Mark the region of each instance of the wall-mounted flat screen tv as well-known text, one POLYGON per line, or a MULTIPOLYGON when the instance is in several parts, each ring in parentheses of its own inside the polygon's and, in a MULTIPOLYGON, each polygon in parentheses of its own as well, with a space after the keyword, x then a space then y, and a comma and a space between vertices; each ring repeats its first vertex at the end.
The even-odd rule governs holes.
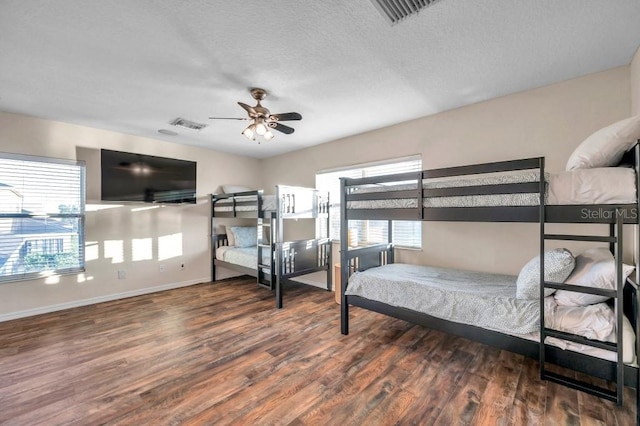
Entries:
POLYGON ((196 162, 101 149, 101 199, 105 201, 119 201, 162 203, 196 203, 196 162))

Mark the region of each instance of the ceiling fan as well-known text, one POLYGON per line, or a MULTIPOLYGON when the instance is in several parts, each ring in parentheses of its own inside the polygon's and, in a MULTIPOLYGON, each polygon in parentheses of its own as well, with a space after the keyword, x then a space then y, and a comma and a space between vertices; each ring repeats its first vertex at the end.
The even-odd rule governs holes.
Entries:
POLYGON ((237 102, 248 114, 248 118, 209 117, 212 119, 252 120, 252 123, 248 127, 243 130, 242 134, 251 140, 256 140, 256 135, 262 136, 266 140, 271 140, 274 136, 270 129, 273 129, 286 134, 294 133, 294 129, 279 122, 288 121, 301 120, 302 116, 298 113, 294 112, 276 114, 272 114, 269 110, 261 105, 261 101, 266 97, 267 93, 264 89, 254 88, 250 90, 252 96, 258 103, 253 107, 241 102, 237 102))

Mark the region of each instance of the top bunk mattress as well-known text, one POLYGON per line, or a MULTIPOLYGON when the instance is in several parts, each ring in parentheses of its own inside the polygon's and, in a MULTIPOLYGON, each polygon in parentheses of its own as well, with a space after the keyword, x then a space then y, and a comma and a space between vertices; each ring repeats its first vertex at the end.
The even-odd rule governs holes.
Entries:
MULTIPOLYGON (((605 168, 581 169, 565 172, 545 173, 546 188, 545 201, 547 205, 629 204, 636 202, 636 177, 634 169, 622 167, 609 167, 605 168)), ((472 207, 495 206, 539 206, 539 192, 527 193, 431 197, 424 197, 422 207, 472 207)), ((429 189, 539 182, 540 172, 536 170, 523 170, 470 176, 439 179, 426 179, 422 181, 423 189, 429 189)), ((390 199, 348 201, 347 209, 374 209, 417 208, 418 198, 393 198, 390 199)), ((416 190, 416 183, 391 185, 367 185, 351 187, 354 194, 408 190, 416 190)))

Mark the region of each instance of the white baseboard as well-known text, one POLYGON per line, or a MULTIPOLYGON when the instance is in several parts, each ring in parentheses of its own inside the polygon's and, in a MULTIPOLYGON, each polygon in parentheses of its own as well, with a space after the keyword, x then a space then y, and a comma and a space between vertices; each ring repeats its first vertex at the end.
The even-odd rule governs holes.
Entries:
POLYGON ((3 314, 0 314, 0 322, 59 311, 72 308, 127 298, 157 292, 198 284, 206 282, 210 282, 210 277, 197 279, 187 281, 165 284, 157 286, 101 296, 97 297, 41 307, 3 314))

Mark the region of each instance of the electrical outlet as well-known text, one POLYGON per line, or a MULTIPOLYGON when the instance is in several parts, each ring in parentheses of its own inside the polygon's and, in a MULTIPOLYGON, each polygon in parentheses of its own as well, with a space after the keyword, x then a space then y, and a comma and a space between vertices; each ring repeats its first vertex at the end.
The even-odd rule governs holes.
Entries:
POLYGON ((166 268, 165 265, 160 265, 159 267, 159 271, 161 272, 165 272, 166 268))
POLYGON ((117 275, 119 280, 120 279, 125 279, 126 277, 126 272, 123 270, 118 270, 117 275))

